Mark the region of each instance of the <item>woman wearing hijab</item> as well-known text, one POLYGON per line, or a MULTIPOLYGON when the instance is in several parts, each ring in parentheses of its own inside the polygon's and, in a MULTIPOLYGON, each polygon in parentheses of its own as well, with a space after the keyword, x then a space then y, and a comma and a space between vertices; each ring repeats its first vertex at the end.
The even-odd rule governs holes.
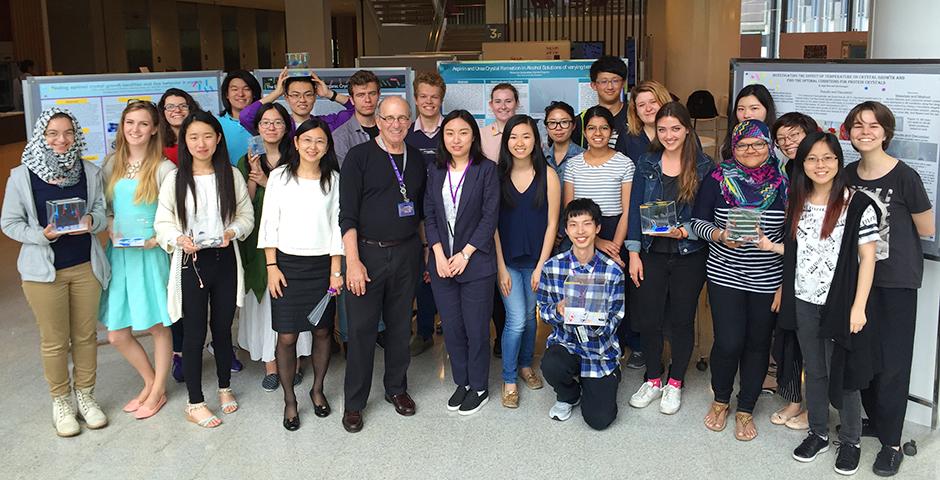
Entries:
POLYGON ((752 415, 767 369, 775 316, 773 312, 779 309, 779 297, 775 293, 782 282, 782 257, 771 252, 761 251, 756 244, 758 230, 772 242, 782 242, 787 188, 787 180, 774 153, 768 126, 759 120, 744 120, 732 130, 732 157, 724 161, 705 177, 697 195, 692 214, 692 229, 697 236, 709 242, 709 253, 706 265, 707 284, 714 324, 714 344, 710 359, 714 400, 705 419, 706 428, 719 432, 725 428, 735 377, 740 372, 740 384, 735 422, 735 439, 748 442, 758 436, 752 415), (738 235, 742 230, 740 219, 750 217, 749 244, 738 235))
POLYGON ((81 127, 69 111, 54 107, 41 114, 35 125, 32 138, 23 152, 21 165, 13 169, 7 182, 0 222, 0 227, 7 236, 22 244, 17 263, 25 296, 33 311, 39 328, 43 368, 53 401, 53 419, 57 434, 66 438, 81 432, 71 398, 73 381, 78 412, 90 430, 105 427, 109 422, 94 398, 97 361, 96 329, 102 288, 109 283, 110 270, 103 249, 93 235, 107 228, 105 206, 99 168, 81 159, 85 145, 81 127), (65 232, 48 223, 47 202, 73 198, 84 199, 86 207, 80 213, 79 229, 65 232), (74 368, 71 380, 68 368, 70 353, 74 368))

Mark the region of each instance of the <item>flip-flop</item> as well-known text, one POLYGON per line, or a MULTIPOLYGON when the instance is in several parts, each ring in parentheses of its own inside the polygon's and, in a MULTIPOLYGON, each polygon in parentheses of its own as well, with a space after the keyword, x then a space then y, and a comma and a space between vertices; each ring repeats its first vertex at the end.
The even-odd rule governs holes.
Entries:
POLYGON ((144 405, 142 404, 139 409, 135 412, 134 417, 138 420, 142 420, 153 416, 160 411, 167 401, 166 395, 162 395, 153 409, 149 409, 144 405))
POLYGON ((706 417, 704 422, 706 427, 710 430, 717 432, 723 431, 727 425, 727 419, 729 404, 717 402, 712 402, 709 413, 706 417), (715 414, 714 415, 716 419, 722 418, 720 425, 716 427, 711 426, 707 420, 709 415, 715 414))

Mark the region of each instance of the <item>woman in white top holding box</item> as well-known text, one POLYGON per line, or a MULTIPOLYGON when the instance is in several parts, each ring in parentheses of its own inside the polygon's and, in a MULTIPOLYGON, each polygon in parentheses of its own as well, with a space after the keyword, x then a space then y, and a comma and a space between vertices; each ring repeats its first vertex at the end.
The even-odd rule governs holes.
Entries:
POLYGON ((310 118, 297 128, 294 139, 295 151, 285 164, 273 170, 267 184, 257 248, 264 248, 269 289, 272 299, 272 328, 279 333, 275 357, 285 400, 283 423, 285 429, 295 432, 300 426, 297 402, 292 383, 296 365, 296 342, 300 332, 313 331, 314 337, 313 358, 314 384, 309 394, 317 417, 327 417, 330 413, 330 407, 323 393, 323 384, 330 360, 330 337, 332 330, 336 296, 344 285, 340 267, 343 247, 339 224, 339 167, 328 125, 318 118, 310 118))
MULTIPOLYGON (((221 126, 216 118, 207 112, 197 110, 184 120, 180 130, 179 169, 168 176, 162 183, 154 227, 159 244, 172 255, 167 306, 171 321, 182 321, 184 326, 183 365, 189 401, 186 411, 188 420, 209 429, 222 423, 206 406, 202 391, 202 352, 207 333, 207 316, 216 349, 221 352, 231 351, 231 328, 236 306, 241 306, 244 290, 242 266, 232 241, 246 238, 253 229, 253 212, 244 179, 230 164, 221 126)), ((230 386, 232 356, 228 355, 215 355, 221 411, 227 415, 237 410, 238 406, 230 386)))

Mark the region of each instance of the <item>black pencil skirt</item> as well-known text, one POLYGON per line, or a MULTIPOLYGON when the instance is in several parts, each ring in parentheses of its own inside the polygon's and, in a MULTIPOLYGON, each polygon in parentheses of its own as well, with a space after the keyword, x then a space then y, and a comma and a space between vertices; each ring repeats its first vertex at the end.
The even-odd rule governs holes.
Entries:
POLYGON ((278 250, 276 256, 278 267, 285 277, 287 286, 282 286, 282 298, 272 298, 272 329, 279 333, 296 333, 318 329, 333 329, 336 302, 335 298, 330 300, 325 312, 315 328, 309 321, 308 316, 329 289, 331 259, 330 255, 314 256, 299 256, 286 254, 278 250))

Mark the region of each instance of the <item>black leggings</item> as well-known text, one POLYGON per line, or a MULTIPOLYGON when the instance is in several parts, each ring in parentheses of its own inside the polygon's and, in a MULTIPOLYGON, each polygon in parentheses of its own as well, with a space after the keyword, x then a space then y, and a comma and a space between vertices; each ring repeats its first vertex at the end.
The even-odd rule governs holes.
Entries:
POLYGON ((752 414, 768 370, 770 345, 776 316, 771 310, 774 293, 757 293, 720 286, 708 281, 708 290, 713 319, 714 339, 710 360, 712 378, 711 382, 716 402, 729 403, 733 389, 735 377, 740 367, 740 387, 737 411, 752 414))
POLYGON ((705 265, 707 250, 703 250, 685 255, 674 253, 639 253, 643 264, 644 278, 638 288, 632 289, 631 310, 634 328, 641 332, 643 351, 646 356, 646 379, 662 378, 663 373, 662 357, 664 327, 669 327, 672 362, 669 371, 669 378, 682 381, 688 367, 694 345, 694 322, 700 293, 705 280, 705 265))
POLYGON ((228 352, 232 352, 231 329, 236 306, 237 268, 234 247, 230 245, 225 248, 201 250, 184 261, 181 273, 182 301, 182 318, 178 323, 184 324, 183 359, 183 368, 190 404, 204 402, 201 382, 202 374, 202 353, 207 335, 207 322, 212 331, 219 388, 228 388, 230 384, 232 357, 228 352))

